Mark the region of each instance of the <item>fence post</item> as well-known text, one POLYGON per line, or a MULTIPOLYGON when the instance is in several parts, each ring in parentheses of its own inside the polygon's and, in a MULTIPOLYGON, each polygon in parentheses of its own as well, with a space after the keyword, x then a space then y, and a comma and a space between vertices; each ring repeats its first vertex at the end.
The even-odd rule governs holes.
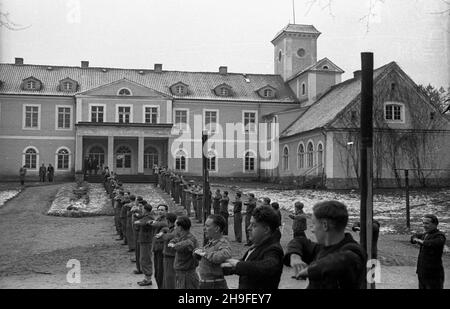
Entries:
POLYGON ((409 171, 406 169, 404 170, 405 174, 405 181, 406 199, 406 225, 409 230, 410 227, 410 209, 409 190, 409 171))

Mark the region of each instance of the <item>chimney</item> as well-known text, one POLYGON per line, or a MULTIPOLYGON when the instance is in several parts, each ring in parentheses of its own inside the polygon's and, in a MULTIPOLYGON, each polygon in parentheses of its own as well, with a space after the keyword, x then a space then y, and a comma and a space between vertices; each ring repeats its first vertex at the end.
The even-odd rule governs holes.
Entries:
POLYGON ((162 71, 162 64, 154 64, 154 72, 159 73, 163 72, 162 71))
POLYGON ((23 65, 24 63, 24 59, 22 58, 15 58, 15 65, 23 65))
POLYGON ((219 69, 219 73, 222 75, 227 75, 227 66, 220 66, 219 69))
POLYGON ((88 68, 89 66, 89 61, 81 61, 81 68, 88 68))
POLYGON ((356 70, 358 71, 354 71, 354 72, 353 75, 354 73, 354 78, 360 78, 361 76, 361 70, 356 70))

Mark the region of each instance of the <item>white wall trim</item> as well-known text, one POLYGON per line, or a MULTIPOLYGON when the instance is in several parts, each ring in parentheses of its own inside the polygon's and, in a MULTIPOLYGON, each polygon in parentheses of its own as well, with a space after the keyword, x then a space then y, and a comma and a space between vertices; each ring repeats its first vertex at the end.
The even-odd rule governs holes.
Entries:
POLYGON ((385 101, 383 105, 383 118, 386 123, 393 124, 405 124, 405 104, 401 102, 391 101, 385 101), (387 120, 386 117, 386 106, 389 105, 397 105, 401 107, 401 120, 387 120))
POLYGON ((256 151, 252 149, 246 149, 243 154, 242 169, 244 173, 251 174, 257 173, 258 169, 257 164, 257 158, 256 151), (253 171, 249 171, 245 170, 245 157, 247 153, 251 153, 253 158, 254 158, 254 169, 253 171))
POLYGON ((164 123, 171 123, 173 122, 172 113, 173 104, 172 100, 167 100, 166 103, 167 103, 166 108, 166 122, 164 123))
MULTIPOLYGON (((82 99, 78 98, 76 98, 76 123, 81 122, 82 122, 82 99)), ((88 112, 89 114, 89 119, 90 117, 90 107, 88 112)))
POLYGON ((189 132, 190 124, 189 120, 190 116, 190 112, 188 108, 174 108, 173 111, 173 122, 174 126, 176 125, 175 120, 176 122, 176 112, 179 111, 186 111, 186 117, 187 127, 189 129, 185 131, 189 132))
POLYGON ((39 151, 36 146, 29 145, 25 147, 22 152, 22 168, 25 164, 25 158, 26 150, 28 150, 30 148, 34 149, 36 152, 36 167, 35 169, 27 168, 27 171, 38 171, 40 166, 40 160, 39 151))
POLYGON ((22 105, 22 110, 23 108, 22 115, 22 129, 25 130, 40 130, 41 128, 41 113, 42 107, 41 109, 41 104, 29 104, 27 103, 22 105), (26 112, 26 107, 38 107, 38 127, 36 128, 29 128, 25 126, 26 112))
POLYGON ((100 106, 103 107, 103 122, 108 122, 107 119, 106 108, 106 104, 96 103, 89 103, 88 108, 88 118, 89 122, 92 122, 92 107, 96 106, 100 106))
POLYGON ((188 169, 189 156, 187 150, 183 148, 178 148, 175 153, 175 157, 173 159, 173 169, 176 171, 184 172, 188 172, 189 168, 188 169), (177 157, 176 154, 180 151, 182 151, 184 154, 186 165, 186 166, 185 170, 177 170, 176 167, 176 161, 177 157))
POLYGON ((326 146, 327 148, 325 154, 325 169, 327 178, 333 178, 334 174, 333 169, 334 168, 333 164, 334 156, 333 152, 334 148, 333 144, 334 140, 334 133, 332 132, 327 132, 326 135, 326 146))
POLYGON ((218 127, 220 124, 220 113, 219 109, 217 109, 203 108, 202 115, 203 127, 202 125, 203 130, 206 130, 206 112, 216 112, 216 121, 215 130, 214 132, 210 131, 207 131, 211 134, 218 132, 218 127))
POLYGON ((55 162, 54 167, 55 171, 69 171, 71 170, 72 162, 72 153, 69 147, 65 146, 62 146, 58 148, 55 153, 55 162), (68 151, 68 160, 69 158, 68 164, 68 168, 66 169, 59 169, 58 166, 58 152, 64 149, 68 151))
POLYGON ((257 134, 258 130, 259 121, 258 116, 258 110, 242 110, 242 115, 241 122, 242 120, 243 133, 246 134, 257 134), (244 119, 245 113, 255 113, 255 131, 245 132, 245 124, 244 119))
POLYGON ((122 87, 117 91, 116 95, 122 97, 126 97, 133 96, 133 94, 131 90, 132 89, 130 89, 127 87, 122 87), (122 90, 124 90, 124 89, 128 90, 130 94, 131 95, 121 95, 118 93, 122 90))
POLYGON ((145 121, 146 115, 145 111, 147 107, 152 108, 157 108, 157 121, 156 123, 160 124, 160 106, 158 105, 143 105, 142 114, 142 123, 146 123, 145 121))
POLYGON ((129 123, 133 123, 133 114, 134 112, 133 108, 133 104, 116 104, 116 109, 115 122, 118 123, 119 121, 119 107, 130 107, 130 119, 129 123))
POLYGON ((55 105, 55 130, 58 131, 72 131, 73 129, 73 106, 69 105, 55 105), (70 110, 70 124, 69 128, 59 128, 58 125, 58 119, 59 121, 58 114, 59 114, 58 111, 59 108, 69 108, 70 110))
POLYGON ((0 139, 8 139, 27 140, 75 140, 75 137, 71 136, 66 137, 62 136, 22 136, 16 135, 18 136, 10 135, 0 135, 0 139))

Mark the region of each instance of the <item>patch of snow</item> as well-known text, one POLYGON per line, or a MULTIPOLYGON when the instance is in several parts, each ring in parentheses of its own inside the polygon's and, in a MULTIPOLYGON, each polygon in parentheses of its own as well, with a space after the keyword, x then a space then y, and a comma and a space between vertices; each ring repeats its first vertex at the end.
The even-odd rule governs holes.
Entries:
POLYGON ((20 193, 20 190, 6 190, 4 191, 0 191, 0 207, 4 205, 6 202, 14 197, 19 193, 20 193))

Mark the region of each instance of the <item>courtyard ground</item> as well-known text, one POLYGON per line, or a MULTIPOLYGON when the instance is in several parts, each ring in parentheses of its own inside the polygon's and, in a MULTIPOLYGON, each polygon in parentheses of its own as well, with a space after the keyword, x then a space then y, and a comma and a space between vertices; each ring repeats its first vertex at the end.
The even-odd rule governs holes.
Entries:
MULTIPOLYGON (((0 288, 149 288, 153 289, 157 287, 140 287, 135 283, 141 280, 142 276, 132 274, 135 265, 130 262, 131 254, 118 242, 111 216, 74 218, 47 216, 46 214, 61 184, 28 186, 17 195, 0 208, 0 288), (66 263, 72 259, 80 260, 81 269, 81 283, 68 283, 66 277, 69 270, 66 263)), ((379 242, 379 254, 382 265, 381 272, 381 282, 377 288, 417 288, 415 266, 418 249, 409 243, 409 236, 405 234, 388 234, 381 235, 379 242)), ((157 201, 166 200, 173 207, 168 195, 148 185, 130 185, 130 187, 157 201)), ((285 267, 280 285, 283 289, 302 288, 306 287, 306 282, 291 279, 292 269, 285 267)), ((283 210, 284 231, 281 242, 284 249, 291 236, 291 221, 288 217, 288 212, 283 210)), ((233 256, 241 257, 246 249, 243 244, 235 243, 231 217, 229 238, 232 242, 233 256)), ((200 241, 202 240, 202 225, 194 220, 193 232, 200 241)), ((231 276, 226 278, 230 288, 237 288, 238 276, 231 276)), ((447 279, 450 274, 450 256, 444 255, 444 263, 447 279)), ((232 191, 237 188, 224 184, 219 185, 232 191)), ((0 190, 8 190, 9 186, 1 184, 0 190)), ((257 189, 247 183, 248 190, 257 189)), ((450 288, 450 283, 448 279, 444 287, 450 288)))

